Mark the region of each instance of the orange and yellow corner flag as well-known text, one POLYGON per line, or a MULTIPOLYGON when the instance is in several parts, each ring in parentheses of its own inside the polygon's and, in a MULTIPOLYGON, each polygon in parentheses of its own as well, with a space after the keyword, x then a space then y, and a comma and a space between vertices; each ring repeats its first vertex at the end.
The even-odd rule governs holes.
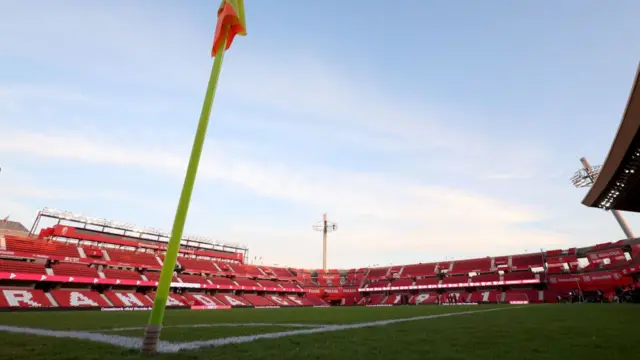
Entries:
POLYGON ((229 49, 236 35, 246 36, 246 27, 244 5, 243 0, 223 0, 218 11, 218 18, 213 45, 212 50, 212 57, 215 57, 217 51, 220 47, 222 43, 226 41, 226 45, 225 50, 229 49), (224 31, 225 26, 229 26, 229 30, 228 37, 225 38, 224 31))

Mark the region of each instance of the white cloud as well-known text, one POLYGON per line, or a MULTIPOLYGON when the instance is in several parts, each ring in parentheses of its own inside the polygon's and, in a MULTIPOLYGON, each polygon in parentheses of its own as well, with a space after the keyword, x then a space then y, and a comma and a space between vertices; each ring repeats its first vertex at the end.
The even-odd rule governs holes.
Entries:
MULTIPOLYGON (((437 186, 423 174, 426 167, 432 173, 475 175, 480 178, 500 178, 503 184, 515 175, 531 177, 549 160, 544 148, 519 141, 515 143, 476 131, 465 131, 462 119, 476 116, 425 102, 419 95, 393 91, 376 74, 360 74, 307 50, 277 54, 264 49, 243 49, 239 41, 224 67, 219 99, 231 104, 213 112, 228 124, 239 123, 248 128, 260 126, 272 129, 286 156, 288 141, 316 141, 326 139, 327 146, 340 145, 347 157, 349 151, 371 152, 369 161, 377 161, 380 153, 389 156, 377 174, 346 169, 348 160, 338 166, 328 162, 309 164, 279 160, 277 155, 267 160, 253 156, 267 149, 262 138, 241 139, 219 135, 208 143, 199 174, 198 184, 233 186, 249 198, 241 206, 263 203, 263 197, 288 204, 276 216, 283 220, 275 224, 259 219, 236 218, 229 224, 210 224, 206 213, 196 212, 189 224, 223 240, 250 244, 252 253, 283 265, 318 266, 319 237, 305 225, 296 225, 286 218, 326 211, 339 220, 342 228, 331 237, 330 253, 333 266, 345 267, 387 262, 390 253, 399 252, 406 261, 438 260, 445 255, 467 254, 477 256, 568 245, 570 240, 558 233, 533 231, 522 226, 546 220, 543 210, 496 197, 494 189, 470 190, 468 184, 437 186), (263 115, 234 118, 246 108, 263 115), (230 145, 240 143, 249 150, 241 155, 230 145), (408 159, 412 164, 390 171, 395 163, 408 159)), ((46 78, 36 83, 0 83, 0 104, 8 114, 1 118, 0 154, 30 161, 17 167, 37 173, 38 164, 61 164, 83 171, 96 171, 101 176, 96 185, 107 189, 101 196, 76 188, 51 188, 42 173, 27 185, 16 182, 0 193, 0 205, 15 208, 24 215, 35 212, 34 203, 40 200, 89 198, 125 208, 132 197, 163 209, 153 215, 169 220, 177 192, 171 185, 156 189, 113 188, 109 181, 111 168, 133 177, 150 174, 149 186, 158 178, 182 179, 190 144, 173 140, 163 145, 146 137, 121 139, 113 135, 124 133, 138 122, 149 128, 157 124, 182 135, 185 119, 141 119, 135 112, 136 106, 166 106, 164 99, 199 102, 209 64, 204 47, 209 46, 210 33, 181 13, 168 15, 159 11, 146 12, 129 4, 126 12, 87 4, 83 6, 43 5, 25 12, 22 2, 11 4, 13 11, 0 9, 0 32, 14 34, 0 40, 0 52, 34 60, 43 55, 59 61, 52 68, 74 75, 91 77, 60 84, 46 78), (121 119, 119 127, 94 121, 95 114, 121 119), (78 110, 79 104, 91 104, 92 112, 78 110), (67 116, 76 119, 72 127, 67 116), (155 195, 144 190, 164 192, 155 195)), ((149 218, 142 214, 131 214, 148 225, 160 227, 158 218, 149 218)), ((221 207, 216 199, 194 199, 195 207, 208 203, 221 207)))
MULTIPOLYGON (((518 229, 521 225, 545 219, 540 213, 515 204, 458 189, 417 184, 379 174, 363 174, 326 169, 321 171, 302 167, 293 168, 284 164, 255 163, 249 159, 236 158, 214 145, 214 150, 205 153, 199 174, 198 182, 218 181, 235 185, 254 194, 292 202, 309 209, 327 209, 344 223, 344 229, 332 235, 341 251, 360 249, 362 253, 380 256, 394 248, 424 253, 434 252, 439 254, 461 248, 470 253, 492 252, 539 247, 543 244, 561 247, 567 240, 556 234, 537 234, 529 230, 518 229)), ((107 165, 144 170, 180 177, 184 170, 186 156, 166 150, 127 146, 90 137, 86 134, 80 136, 68 133, 63 136, 48 134, 6 133, 0 134, 0 153, 32 156, 67 163, 107 165)), ((280 241, 290 240, 289 247, 296 243, 295 237, 314 239, 307 229, 292 234, 290 229, 272 229, 273 233, 269 234, 269 228, 249 220, 240 222, 243 229, 257 229, 264 234, 280 241)), ((282 263, 291 255, 276 252, 269 246, 258 246, 261 251, 282 263)), ((227 232, 225 240, 257 244, 239 233, 227 232)), ((347 254, 339 262, 346 265, 347 254)), ((252 236, 258 236, 255 231, 249 231, 252 236)), ((301 245, 302 253, 307 245, 301 245)))

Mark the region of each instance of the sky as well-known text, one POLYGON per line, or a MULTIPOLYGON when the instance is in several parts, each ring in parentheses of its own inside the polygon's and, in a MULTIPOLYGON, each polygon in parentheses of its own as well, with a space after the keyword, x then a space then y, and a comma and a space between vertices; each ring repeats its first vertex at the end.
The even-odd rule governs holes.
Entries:
MULTIPOLYGON (((494 0, 490 2, 407 0, 396 8, 387 0, 266 1, 246 0, 248 36, 237 38, 226 55, 185 232, 250 247, 249 257, 262 263, 319 269, 322 264, 322 236, 311 228, 326 211, 339 228, 329 236, 328 267, 347 268, 510 254, 589 245, 621 239, 623 234, 610 214, 580 205, 587 190, 573 188, 569 180, 584 155, 594 164, 603 163, 622 116, 640 56, 637 27, 640 2, 581 0, 555 2, 494 0)), ((0 215, 31 225, 39 208, 49 207, 166 230, 170 230, 211 66, 210 54, 218 1, 116 0, 72 1, 0 0, 0 201, 0 215)), ((634 230, 640 233, 640 215, 625 214, 634 230)))

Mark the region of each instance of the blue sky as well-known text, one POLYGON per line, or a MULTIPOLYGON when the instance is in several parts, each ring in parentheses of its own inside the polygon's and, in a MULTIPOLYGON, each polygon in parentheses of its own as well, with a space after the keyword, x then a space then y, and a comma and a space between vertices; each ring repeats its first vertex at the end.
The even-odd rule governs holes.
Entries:
MULTIPOLYGON (((622 115, 640 54, 637 30, 638 1, 565 1, 556 3, 531 1, 404 1, 401 8, 381 0, 271 2, 246 0, 249 37, 238 38, 226 56, 186 232, 249 245, 251 256, 262 256, 265 263, 310 267, 321 267, 321 238, 310 227, 326 211, 341 227, 329 240, 329 266, 342 268, 391 263, 398 264, 579 246, 620 239, 622 235, 611 215, 581 206, 584 190, 573 189, 568 180, 584 155, 594 163, 603 162, 622 115)), ((0 213, 31 225, 38 209, 46 206, 147 226, 170 229, 211 63, 210 53, 217 1, 21 1, 0 2, 0 213)), ((629 214, 630 223, 640 232, 640 218, 629 214)))

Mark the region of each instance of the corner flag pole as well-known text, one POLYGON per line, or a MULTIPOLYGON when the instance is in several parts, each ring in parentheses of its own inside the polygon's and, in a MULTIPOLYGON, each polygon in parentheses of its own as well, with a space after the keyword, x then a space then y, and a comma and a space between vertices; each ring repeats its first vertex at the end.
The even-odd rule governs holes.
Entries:
POLYGON ((144 355, 155 353, 162 328, 164 314, 182 236, 203 147, 221 68, 230 27, 226 25, 223 29, 222 40, 217 50, 203 104, 196 134, 194 140, 185 178, 174 221, 164 261, 150 318, 146 329, 141 351, 144 355))

